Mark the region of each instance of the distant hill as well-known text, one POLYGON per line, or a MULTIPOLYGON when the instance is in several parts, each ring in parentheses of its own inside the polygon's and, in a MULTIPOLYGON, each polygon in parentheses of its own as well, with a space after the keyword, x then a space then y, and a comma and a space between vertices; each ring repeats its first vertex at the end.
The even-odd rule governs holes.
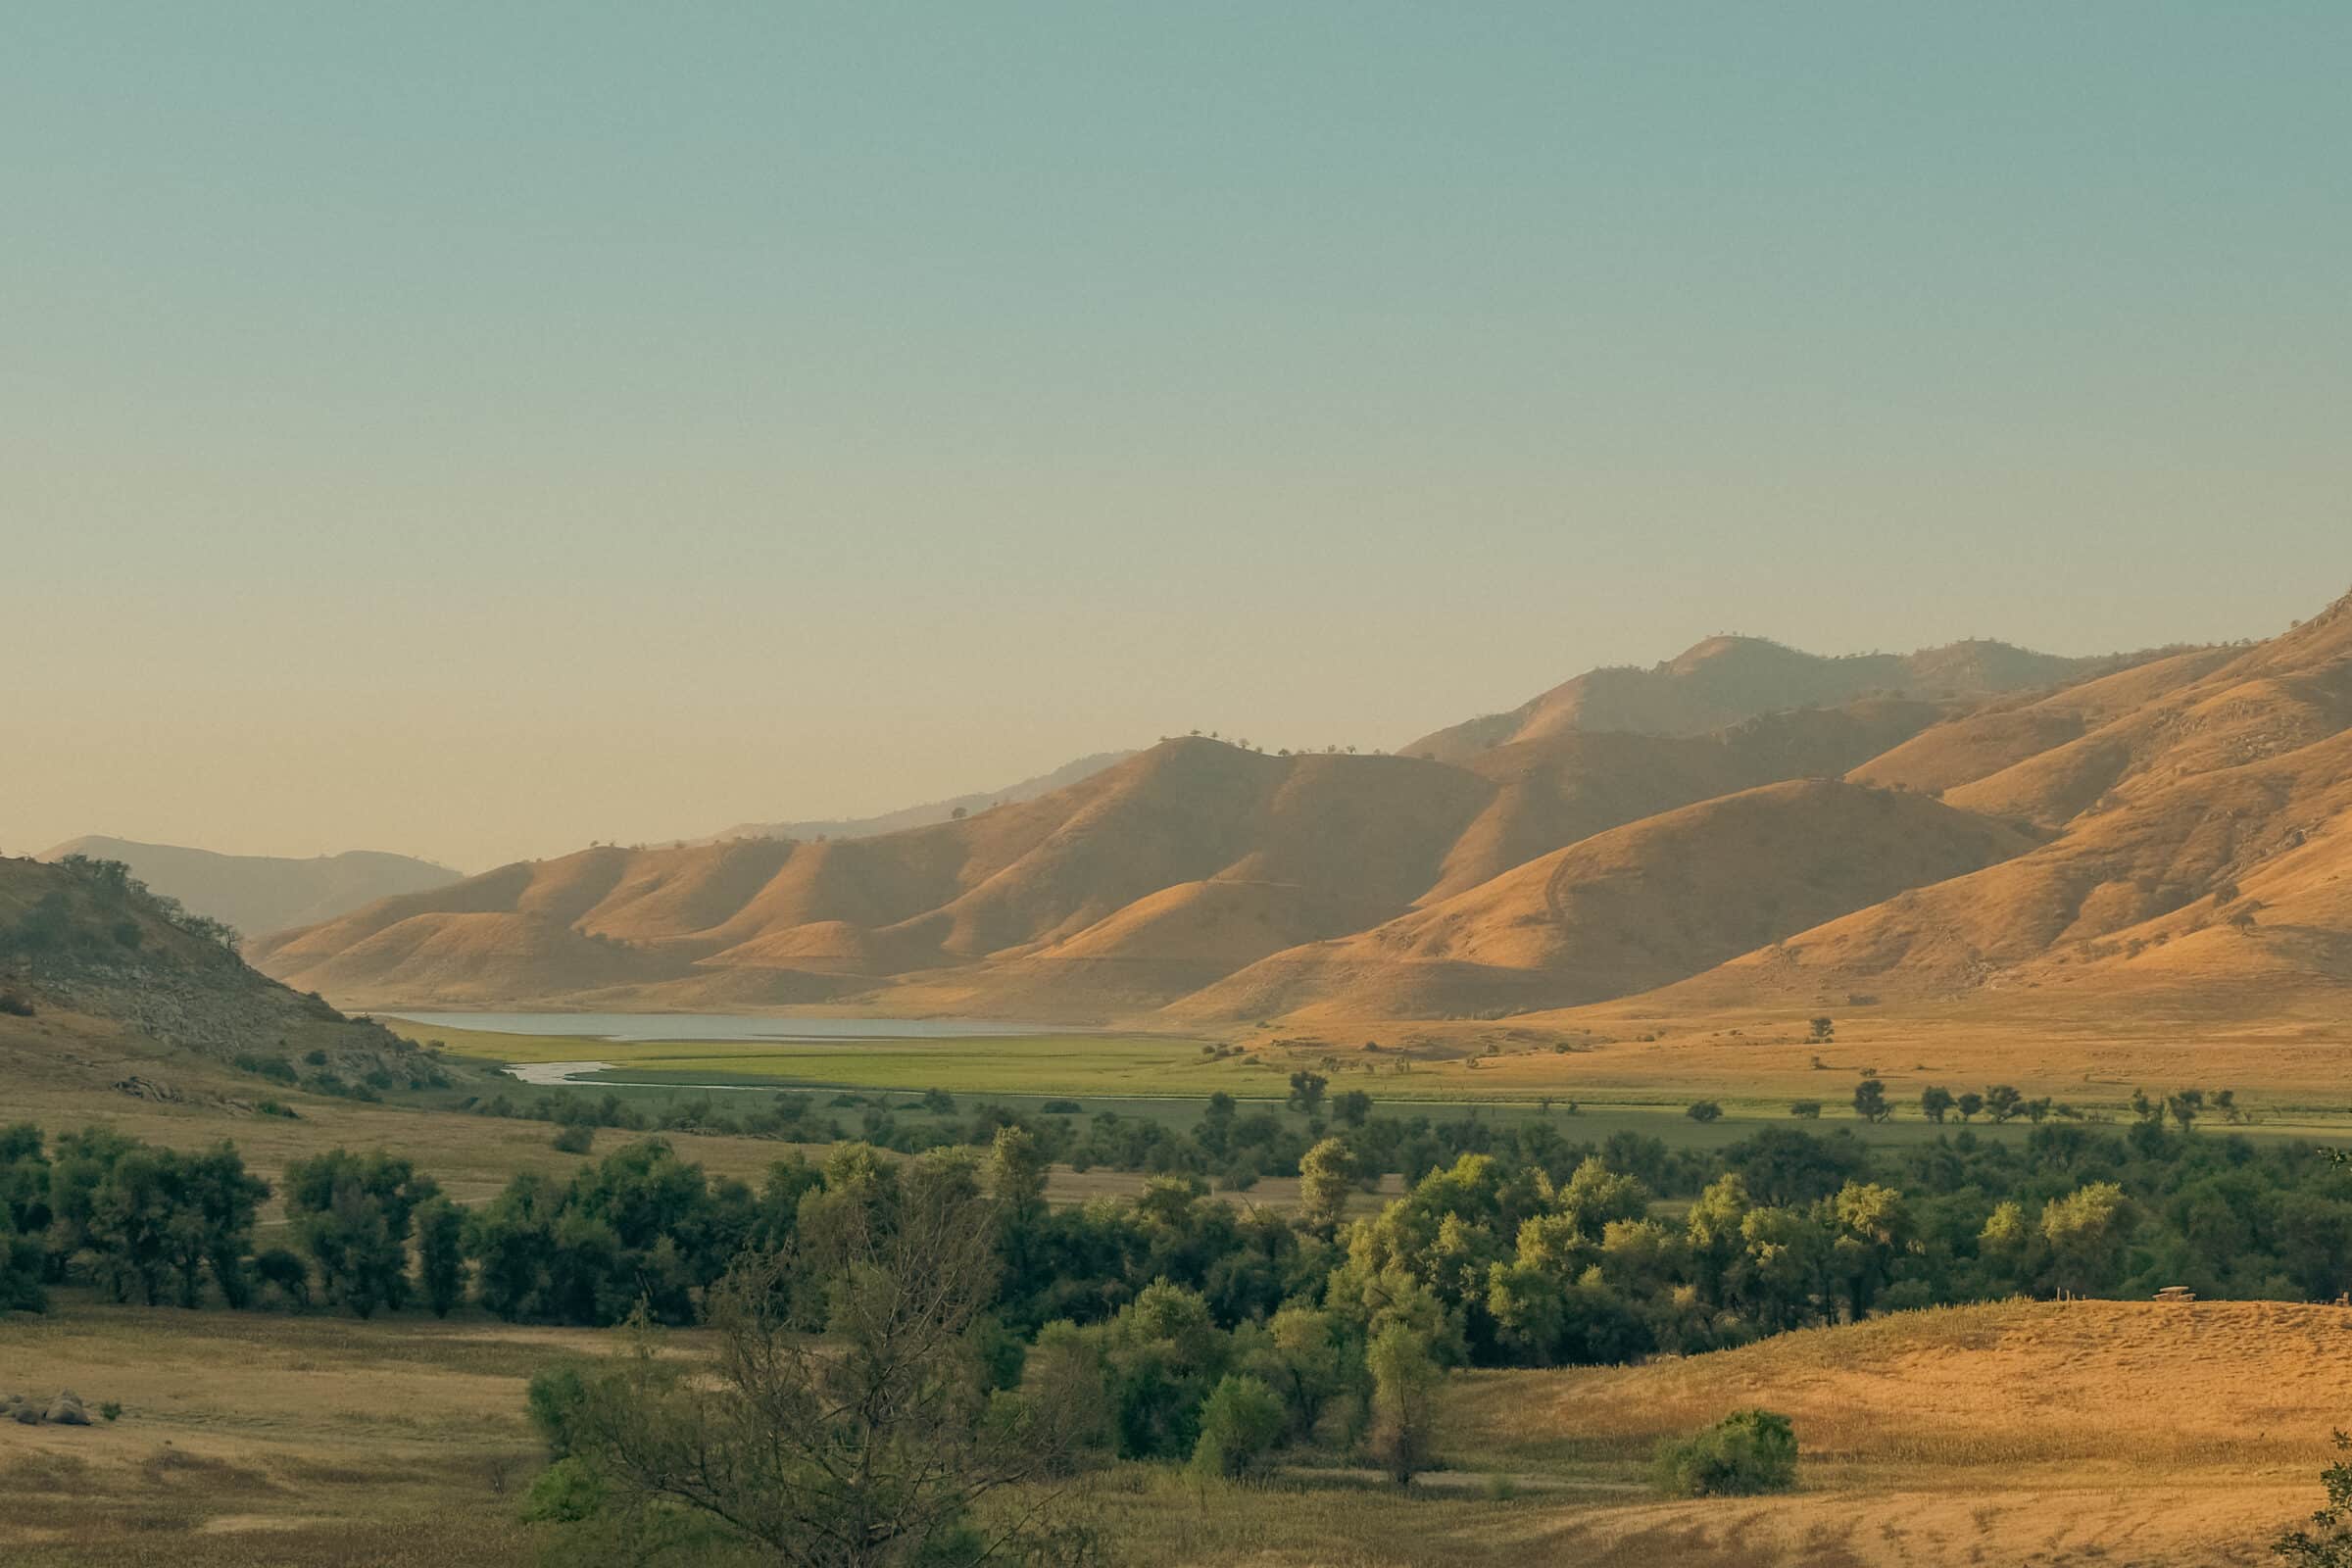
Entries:
POLYGON ((1950 1005, 1992 991, 2046 987, 2132 1006, 2170 994, 2343 997, 2352 989, 2352 599, 2283 636, 2256 645, 2069 661, 1981 642, 1893 659, 1827 660, 1751 639, 1716 639, 1649 671, 1593 671, 1502 717, 1440 733, 1428 756, 1265 755, 1209 739, 1171 740, 1043 794, 906 830, 827 841, 752 838, 662 850, 596 849, 400 896, 254 945, 261 968, 352 1004, 846 1005, 897 1011, 1201 1022, 1558 1015, 1595 1004, 1810 1007, 1863 994, 1950 1005))
POLYGON ((52 862, 74 853, 95 859, 120 861, 156 892, 253 936, 322 921, 388 896, 445 886, 460 880, 462 874, 444 865, 397 855, 361 851, 305 858, 226 855, 191 848, 136 842, 102 836, 85 836, 52 848, 38 858, 52 862))
POLYGON ((696 842, 710 843, 741 838, 800 839, 805 840, 860 838, 952 820, 958 811, 969 813, 999 803, 1027 801, 1077 782, 1136 755, 1131 751, 1111 751, 1085 756, 1050 772, 997 790, 967 794, 860 818, 744 822, 696 842))
POLYGON ((1405 754, 1461 762, 1490 748, 1581 730, 1661 735, 1694 735, 1774 711, 1849 702, 1869 695, 1923 699, 1976 698, 2071 682, 2137 660, 2128 657, 2074 659, 2036 653, 1994 641, 1968 641, 1903 655, 1817 656, 1758 637, 1717 636, 1698 643, 1675 659, 1647 668, 1630 666, 1591 669, 1505 712, 1482 716, 1425 735, 1398 750, 1405 754))

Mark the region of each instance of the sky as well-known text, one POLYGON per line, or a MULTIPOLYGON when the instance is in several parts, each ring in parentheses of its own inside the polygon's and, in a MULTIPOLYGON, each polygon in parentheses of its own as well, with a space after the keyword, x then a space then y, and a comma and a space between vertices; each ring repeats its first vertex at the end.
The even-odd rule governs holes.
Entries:
POLYGON ((1195 726, 1285 746, 1393 746, 1603 663, 1653 662, 1723 630, 1837 653, 1994 636, 2065 654, 2272 634, 2352 588, 2351 6, 2324 5, 1181 4, 122 5, 0 4, 0 852, 95 832, 245 853, 401 850, 467 868, 762 819, 860 813, 1001 783, 1195 726))

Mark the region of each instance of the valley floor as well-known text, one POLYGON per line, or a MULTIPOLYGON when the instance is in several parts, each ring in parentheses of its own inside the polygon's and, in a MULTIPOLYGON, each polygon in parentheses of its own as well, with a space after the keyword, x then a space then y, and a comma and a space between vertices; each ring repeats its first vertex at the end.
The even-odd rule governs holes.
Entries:
MULTIPOLYGON (((1202 1490, 1170 1472, 1121 1466, 1101 1481, 1102 1520, 1131 1562, 1419 1568, 1457 1563, 1864 1568, 2090 1564, 2174 1568, 2268 1562, 2267 1539, 2317 1504, 2329 1429, 2352 1418, 2352 1310, 2300 1304, 2073 1302, 1958 1307, 1786 1336, 1738 1351, 1629 1368, 1462 1374, 1449 1383, 1441 1451, 1453 1470, 1404 1494, 1331 1464, 1300 1467, 1270 1487, 1202 1490), (1661 1501, 1642 1483, 1653 1442, 1754 1403, 1793 1416, 1804 1455, 1800 1491, 1781 1498, 1661 1501)), ((0 1560, 28 1567, 526 1564, 539 1544, 515 1513, 539 1458, 522 1413, 523 1382, 551 1356, 612 1349, 612 1334, 514 1327, 490 1320, 343 1319, 114 1307, 70 1292, 51 1315, 0 1323, 0 1388, 74 1388, 90 1404, 121 1403, 121 1419, 84 1429, 0 1424, 0 1560)))

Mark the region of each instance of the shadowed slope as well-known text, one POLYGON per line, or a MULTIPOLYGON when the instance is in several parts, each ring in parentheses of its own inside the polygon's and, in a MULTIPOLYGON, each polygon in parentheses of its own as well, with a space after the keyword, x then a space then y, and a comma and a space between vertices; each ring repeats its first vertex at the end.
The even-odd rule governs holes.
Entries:
POLYGON ((1570 1005, 1645 990, 1899 891, 1961 874, 2030 849, 2033 841, 2015 829, 1916 796, 1832 781, 1776 784, 1696 805, 1606 832, 1527 863, 1467 892, 1355 936, 1279 954, 1183 1002, 1177 1012, 1210 1018, 1324 1011, 1400 1016, 1449 1016, 1497 1005, 1525 1008, 1570 1005))

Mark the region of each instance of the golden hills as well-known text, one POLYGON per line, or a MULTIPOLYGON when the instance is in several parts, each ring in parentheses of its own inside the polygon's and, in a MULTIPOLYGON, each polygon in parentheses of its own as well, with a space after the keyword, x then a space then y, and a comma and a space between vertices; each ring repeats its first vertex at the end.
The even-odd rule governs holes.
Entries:
POLYGON ((816 843, 763 837, 661 850, 595 849, 393 899, 256 945, 260 967, 351 1004, 860 1005, 889 1011, 1173 1020, 1443 1018, 1575 1008, 1650 993, 1672 1007, 1799 1006, 1859 993, 1945 1001, 2019 989, 2339 988, 2352 978, 2352 843, 2335 826, 2352 791, 2352 612, 2343 604, 2269 644, 2067 661, 1986 642, 1900 656, 1823 659, 1753 639, 1716 638, 1654 669, 1591 671, 1509 713, 1441 731, 1395 756, 1268 756, 1202 738, 1170 741, 1045 794, 904 831, 816 843))

